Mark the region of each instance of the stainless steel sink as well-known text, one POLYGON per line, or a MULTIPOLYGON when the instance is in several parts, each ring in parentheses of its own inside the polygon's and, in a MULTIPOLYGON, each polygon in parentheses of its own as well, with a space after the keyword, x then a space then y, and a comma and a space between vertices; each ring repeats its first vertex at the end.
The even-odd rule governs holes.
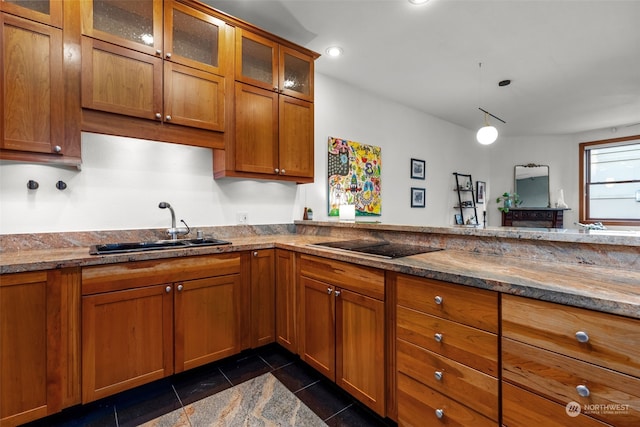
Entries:
POLYGON ((94 255, 118 253, 136 252, 152 250, 157 250, 183 248, 194 247, 227 245, 231 244, 231 242, 216 239, 200 238, 194 239, 165 240, 138 242, 110 243, 98 245, 94 245, 90 247, 90 254, 94 255))

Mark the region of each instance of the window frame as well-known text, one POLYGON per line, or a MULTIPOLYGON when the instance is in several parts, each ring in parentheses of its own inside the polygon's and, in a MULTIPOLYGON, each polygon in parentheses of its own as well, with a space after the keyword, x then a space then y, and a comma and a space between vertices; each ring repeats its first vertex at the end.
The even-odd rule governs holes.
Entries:
MULTIPOLYGON (((640 226, 640 219, 627 219, 591 218, 589 212, 589 195, 587 191, 590 177, 590 163, 588 160, 588 152, 593 146, 620 145, 621 142, 634 141, 640 145, 640 135, 635 135, 631 136, 596 141, 584 142, 579 144, 579 192, 580 196, 579 205, 579 218, 580 222, 585 224, 599 222, 605 225, 616 226, 640 226)), ((635 182, 635 180, 630 181, 619 181, 622 182, 635 182)))

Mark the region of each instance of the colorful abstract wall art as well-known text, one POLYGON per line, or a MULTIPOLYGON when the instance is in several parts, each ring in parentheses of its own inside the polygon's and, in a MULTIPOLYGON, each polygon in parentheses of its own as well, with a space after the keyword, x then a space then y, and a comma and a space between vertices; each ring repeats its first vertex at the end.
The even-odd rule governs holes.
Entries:
POLYGON ((381 148, 339 138, 329 137, 328 142, 328 164, 329 216, 339 216, 340 205, 355 205, 355 216, 381 216, 381 148))

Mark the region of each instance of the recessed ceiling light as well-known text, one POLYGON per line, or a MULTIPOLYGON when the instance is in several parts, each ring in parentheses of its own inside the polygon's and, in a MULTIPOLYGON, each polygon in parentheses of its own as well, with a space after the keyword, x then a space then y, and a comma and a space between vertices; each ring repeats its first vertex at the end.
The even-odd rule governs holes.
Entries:
POLYGON ((332 46, 326 49, 327 56, 328 55, 331 57, 338 57, 342 55, 343 53, 343 49, 340 47, 336 46, 332 46))
POLYGON ((416 5, 421 5, 426 3, 430 0, 409 0, 410 3, 416 5))

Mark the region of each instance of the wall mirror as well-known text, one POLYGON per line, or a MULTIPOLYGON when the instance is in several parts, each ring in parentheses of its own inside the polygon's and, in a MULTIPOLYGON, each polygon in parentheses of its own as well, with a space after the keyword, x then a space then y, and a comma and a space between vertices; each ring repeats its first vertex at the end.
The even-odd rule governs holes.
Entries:
POLYGON ((546 208, 550 207, 549 174, 549 166, 530 163, 525 165, 516 165, 514 168, 514 190, 522 201, 521 207, 532 208, 530 207, 546 208))

